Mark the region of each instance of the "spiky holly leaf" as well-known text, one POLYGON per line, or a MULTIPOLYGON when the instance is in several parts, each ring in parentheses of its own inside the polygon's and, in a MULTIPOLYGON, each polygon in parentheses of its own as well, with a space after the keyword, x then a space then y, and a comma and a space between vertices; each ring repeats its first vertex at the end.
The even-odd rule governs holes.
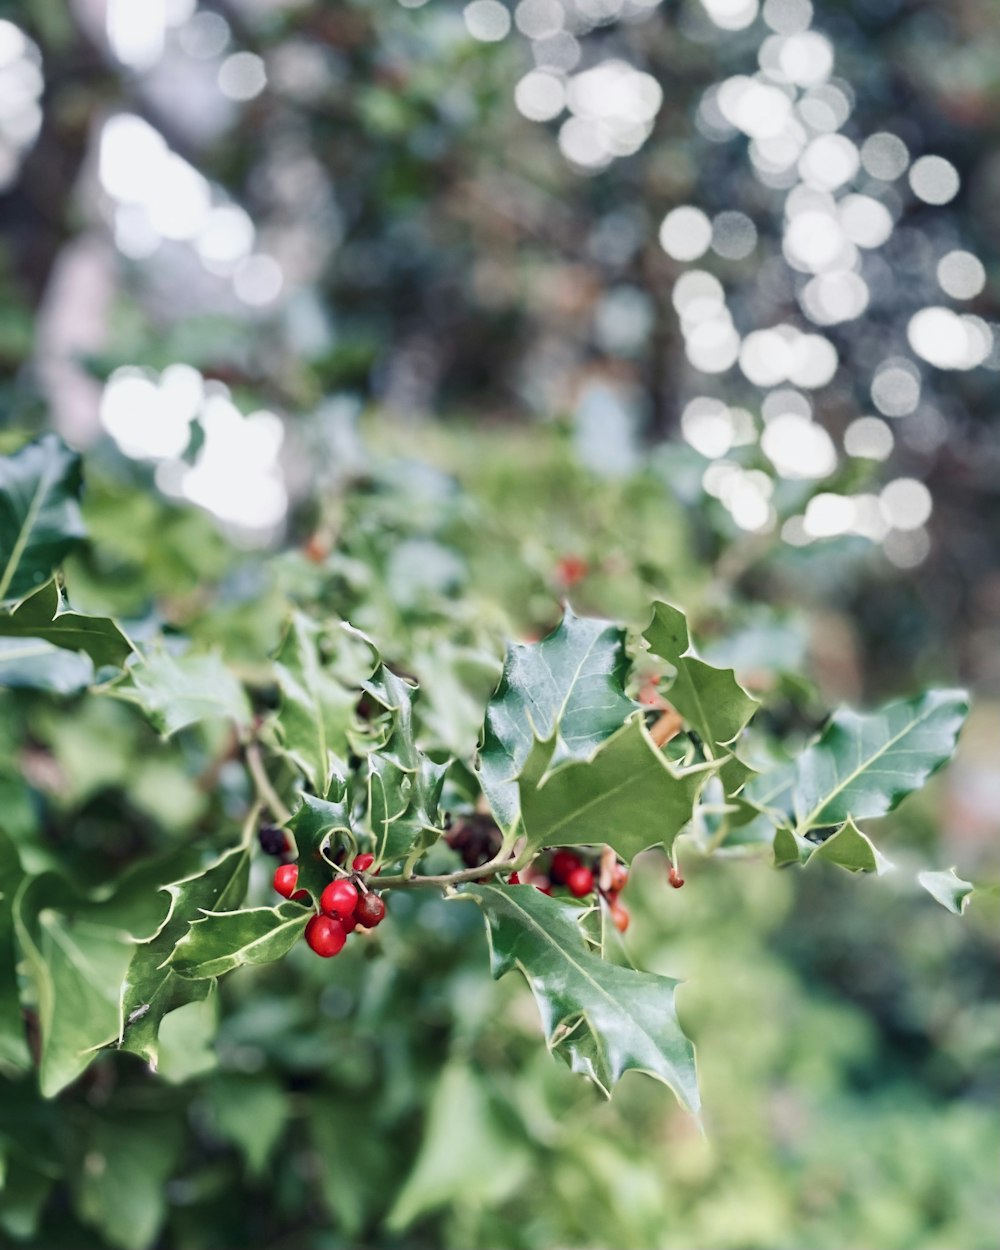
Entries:
POLYGON ((863 832, 857 828, 853 820, 848 819, 841 827, 812 850, 805 862, 826 861, 853 872, 873 872, 879 876, 892 869, 892 865, 863 832))
POLYGON ((166 961, 191 924, 200 918, 204 910, 233 908, 242 903, 246 893, 250 862, 249 847, 245 843, 226 852, 206 868, 164 886, 163 890, 169 898, 167 915, 155 933, 136 948, 119 986, 119 1007, 116 1028, 120 1048, 141 1056, 155 1068, 158 1058, 157 1041, 160 1023, 167 1013, 189 1002, 206 997, 212 988, 208 982, 193 982, 180 977, 166 961))
POLYGON ((0 458, 0 602, 19 599, 29 594, 49 578, 86 533, 79 504, 82 482, 80 457, 69 449, 57 436, 49 434, 27 445, 12 456, 0 458))
MULTIPOLYGON (((709 757, 727 753, 727 749, 744 729, 760 705, 739 685, 733 670, 714 667, 693 655, 686 618, 680 610, 662 601, 653 605, 653 619, 643 635, 653 652, 672 666, 676 674, 668 692, 670 702, 699 736, 709 757)), ((729 778, 737 788, 745 782, 746 774, 737 776, 737 770, 731 768, 729 778)))
POLYGON ((693 1047, 678 1023, 674 999, 677 980, 610 964, 590 949, 576 920, 577 911, 529 886, 476 885, 464 888, 457 897, 473 899, 483 911, 489 937, 492 973, 495 979, 516 968, 524 974, 534 994, 549 1047, 575 1070, 589 1076, 607 1095, 627 1070, 641 1070, 668 1084, 684 1107, 696 1112, 699 1102, 693 1047))
POLYGON ((566 760, 585 759, 619 728, 638 705, 625 695, 624 684, 629 668, 624 631, 609 621, 577 617, 568 608, 560 625, 538 644, 513 643, 509 646, 499 686, 488 704, 479 756, 479 777, 498 825, 506 832, 514 828, 520 815, 518 781, 537 739, 552 741, 552 766, 566 760))
POLYGON ((194 922, 176 945, 167 964, 183 978, 194 980, 213 979, 244 965, 258 965, 281 959, 300 938, 309 919, 315 914, 312 908, 296 902, 287 902, 273 908, 262 907, 223 912, 210 912, 194 922))
POLYGON ((113 696, 138 704, 166 738, 186 727, 206 720, 229 719, 240 729, 251 723, 251 709, 244 689, 217 653, 174 656, 163 650, 149 650, 129 670, 129 682, 108 689, 113 696))
POLYGON ((961 915, 968 905, 975 890, 973 884, 960 878, 953 867, 942 871, 925 871, 918 874, 917 879, 920 885, 939 903, 954 914, 961 915))
POLYGON ((344 761, 351 749, 351 737, 356 729, 355 707, 357 696, 325 660, 320 647, 325 633, 320 625, 297 611, 293 615, 273 663, 282 699, 275 721, 281 749, 306 778, 315 792, 321 794, 326 792, 334 771, 343 771, 344 761))
POLYGON ((553 768, 553 742, 537 742, 518 783, 523 830, 530 848, 608 843, 628 862, 643 849, 661 843, 669 848, 677 834, 691 818, 697 797, 716 766, 710 763, 684 768, 673 764, 655 744, 638 717, 606 740, 587 761, 570 761, 553 768))
POLYGON ((84 652, 93 662, 94 667, 122 667, 133 650, 132 644, 114 621, 109 618, 81 614, 66 609, 57 581, 51 580, 30 596, 6 611, 0 611, 0 637, 41 640, 71 652, 84 652))
POLYGON ((856 819, 880 817, 893 810, 910 792, 918 789, 954 752, 958 736, 968 711, 968 695, 959 690, 932 690, 914 699, 891 702, 872 714, 861 714, 845 708, 834 713, 817 742, 800 755, 797 762, 794 801, 797 830, 801 835, 814 828, 840 824, 852 817, 856 819))
POLYGON ((296 862, 299 869, 298 886, 309 890, 317 898, 332 878, 332 871, 327 857, 328 849, 339 835, 354 840, 354 832, 346 783, 335 777, 326 798, 322 799, 308 793, 303 793, 296 808, 286 826, 293 836, 298 853, 296 862))
POLYGON ((421 754, 415 771, 404 771, 391 759, 378 752, 368 756, 369 825, 374 841, 373 849, 377 865, 405 859, 432 845, 443 832, 443 818, 438 807, 448 766, 436 763, 421 754))

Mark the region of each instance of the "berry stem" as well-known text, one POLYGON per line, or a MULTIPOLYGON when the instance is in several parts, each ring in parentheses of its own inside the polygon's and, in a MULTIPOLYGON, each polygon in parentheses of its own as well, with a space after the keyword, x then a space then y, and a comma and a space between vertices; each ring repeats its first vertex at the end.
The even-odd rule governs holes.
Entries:
POLYGON ((259 798, 268 809, 279 825, 283 825, 291 818, 291 813, 275 790, 265 769, 259 746, 256 742, 248 742, 245 747, 245 760, 259 798))

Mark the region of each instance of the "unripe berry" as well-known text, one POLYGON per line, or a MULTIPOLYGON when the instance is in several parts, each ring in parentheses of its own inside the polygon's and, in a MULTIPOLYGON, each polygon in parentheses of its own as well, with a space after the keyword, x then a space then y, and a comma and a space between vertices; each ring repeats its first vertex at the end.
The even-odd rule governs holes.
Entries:
POLYGON ((624 933, 628 928, 630 921, 630 915, 626 908, 616 902, 611 906, 610 911, 611 918, 616 928, 620 933, 624 933))
POLYGON ((276 856, 285 854, 292 849, 291 843, 286 831, 272 824, 262 824, 258 832, 258 838, 262 851, 266 854, 276 856))
POLYGON ((673 888, 678 889, 684 886, 685 881, 678 871, 676 867, 672 865, 668 874, 668 882, 673 888))
POLYGON ((623 865, 616 863, 612 869, 611 876, 610 891, 616 894, 623 890, 628 881, 629 873, 627 868, 623 865))
POLYGON ((296 864, 285 864, 278 867, 275 871, 273 879, 274 890, 286 898, 291 898, 295 892, 299 871, 296 864))
POLYGON ((355 886, 349 881, 345 879, 336 879, 324 888, 320 898, 320 908, 324 913, 341 918, 352 916, 358 901, 358 892, 355 886))
POLYGON ((572 894, 577 898, 581 898, 591 893, 594 887, 594 875, 590 868, 579 865, 567 877, 566 884, 572 894))
POLYGON ((305 929, 305 936, 307 943, 314 952, 322 957, 327 958, 337 955, 343 948, 346 941, 346 932, 341 922, 326 915, 316 915, 311 918, 305 929))
POLYGON ((368 929, 376 927, 384 918, 386 914, 386 906, 381 897, 370 890, 358 900, 354 913, 357 923, 368 929))
POLYGON ((553 854, 550 866, 549 876, 554 884, 566 884, 571 873, 582 865, 576 855, 566 850, 559 850, 553 854))
POLYGON ((352 863, 352 868, 358 872, 367 872, 374 862, 375 858, 373 854, 367 853, 357 854, 352 863))

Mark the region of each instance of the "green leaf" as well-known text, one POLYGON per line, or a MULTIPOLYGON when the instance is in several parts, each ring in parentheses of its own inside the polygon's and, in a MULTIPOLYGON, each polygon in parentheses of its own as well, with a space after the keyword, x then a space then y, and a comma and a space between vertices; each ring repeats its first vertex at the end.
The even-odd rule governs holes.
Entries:
POLYGON ((0 458, 0 601, 23 598, 49 578, 66 556, 86 535, 79 502, 82 485, 80 457, 66 447, 57 436, 49 434, 27 445, 14 455, 0 458))
POLYGON ((154 1242, 166 1212, 166 1184, 177 1164, 183 1140, 180 1123, 169 1116, 157 1116, 155 1132, 141 1119, 94 1117, 91 1130, 85 1141, 83 1163, 74 1172, 74 1206, 81 1221, 99 1230, 105 1240, 121 1250, 145 1250, 154 1242))
POLYGON ((516 825, 519 813, 518 780, 537 740, 553 740, 552 765, 571 759, 585 759, 621 726, 638 705, 625 695, 624 684, 629 668, 624 631, 606 620, 578 618, 568 608, 560 625, 538 644, 512 643, 508 649, 500 682, 487 708, 479 759, 479 777, 499 827, 508 832, 516 825))
POLYGON ((75 694, 87 688, 94 680, 93 662, 85 655, 64 650, 42 639, 30 638, 0 638, 0 687, 35 689, 61 695, 75 694))
POLYGON ((678 832, 690 821, 699 792, 715 768, 710 762, 685 769, 675 767, 652 741, 641 720, 637 718, 618 730, 586 761, 571 761, 552 769, 551 743, 537 743, 519 784, 522 819, 528 845, 536 850, 543 847, 607 843, 628 861, 645 848, 661 843, 669 848, 678 832))
POLYGON ((447 768, 424 757, 419 757, 419 765, 414 772, 405 772, 393 761, 378 752, 368 756, 369 780, 369 817, 377 865, 402 859, 430 846, 441 835, 443 818, 438 809, 447 768))
MULTIPOLYGON (((746 726, 760 705, 738 684, 733 670, 717 668, 690 654, 690 641, 686 619, 679 610, 664 602, 656 602, 653 618, 644 635, 652 651, 674 667, 677 673, 668 692, 670 702, 700 736, 708 757, 724 752, 746 726)), ((740 786, 746 780, 744 775, 739 781, 740 786)))
POLYGON ((261 907, 228 912, 213 912, 192 924, 186 935, 179 940, 168 962, 180 976, 196 980, 217 977, 245 965, 257 965, 275 961, 288 953, 303 934, 306 924, 314 913, 311 908, 291 901, 274 908, 261 907))
POLYGON ((299 869, 298 886, 312 892, 316 898, 331 880, 332 871, 323 853, 328 843, 341 833, 354 838, 346 785, 335 778, 326 798, 322 799, 307 792, 301 793, 299 805, 286 825, 292 834, 298 850, 297 863, 299 869))
POLYGON ((36 1233, 42 1209, 54 1184, 54 1177, 14 1158, 11 1162, 3 1189, 0 1204, 0 1228, 16 1241, 27 1241, 36 1233))
POLYGON ((627 1070, 641 1070, 664 1082, 688 1110, 697 1111, 699 1104, 693 1047, 678 1023, 674 1001, 675 979, 612 965, 590 951, 575 917, 579 913, 530 886, 478 885, 464 888, 457 898, 472 898, 484 912, 490 944, 492 974, 496 980, 514 968, 522 971, 535 995, 548 1045, 576 1071, 589 1076, 607 1094, 627 1070))
POLYGON ((922 871, 917 876, 918 883, 939 903, 954 914, 961 915, 965 910, 974 892, 974 885, 960 878, 953 867, 942 871, 922 871))
POLYGON ((813 852, 814 848, 813 844, 782 824, 774 832, 773 844, 774 866, 778 868, 793 864, 800 864, 805 862, 813 852))
POLYGON ((500 1117, 490 1101, 484 1084, 467 1063, 450 1062, 443 1068, 430 1101, 422 1142, 414 1166, 397 1195, 386 1221, 390 1231, 399 1232, 427 1214, 443 1207, 466 1206, 489 1209, 504 1201, 527 1180, 532 1158, 523 1139, 513 1135, 510 1124, 500 1117))
POLYGON ((65 609, 57 582, 53 580, 8 611, 0 611, 0 637, 40 639, 69 651, 82 652, 89 656, 96 668, 107 666, 122 667, 133 650, 133 646, 114 621, 108 618, 84 615, 65 609))
POLYGON ((278 1083, 258 1073, 251 1077, 228 1074, 214 1078, 208 1090, 208 1100, 217 1134, 237 1147, 244 1158, 251 1177, 262 1175, 272 1152, 277 1144, 288 1121, 291 1109, 284 1090, 278 1083))
POLYGON ((966 693, 954 690, 935 690, 913 699, 891 702, 873 714, 862 714, 843 708, 834 714, 819 739, 798 758, 794 802, 797 830, 802 834, 813 828, 839 824, 850 818, 861 819, 882 816, 894 809, 908 794, 917 789, 954 753, 957 738, 969 708, 966 693))
POLYGON ((249 725, 251 709, 243 688, 217 654, 173 656, 163 650, 148 652, 129 669, 131 686, 112 687, 110 693, 137 702, 160 731, 168 737, 186 727, 205 720, 229 719, 239 727, 249 725))
POLYGON ((230 908, 241 905, 246 893, 250 858, 248 845, 244 842, 221 856, 204 870, 162 887, 169 900, 168 914, 152 937, 137 947, 120 986, 120 1006, 118 1034, 120 1048, 143 1057, 155 1070, 158 1060, 158 1034, 161 1021, 166 1014, 190 1002, 203 999, 212 991, 211 983, 183 979, 166 963, 177 943, 205 910, 230 908))
POLYGON ((101 904, 79 896, 66 879, 54 873, 46 873, 24 881, 15 899, 14 914, 17 936, 28 963, 38 1006, 41 1047, 39 1078, 43 1097, 52 1097, 80 1075, 92 1061, 94 1049, 110 1043, 117 1035, 119 1024, 119 988, 135 949, 130 934, 104 922, 101 904))
POLYGON ((343 767, 343 761, 351 749, 350 734, 356 726, 355 710, 357 692, 348 688, 323 662, 319 651, 323 629, 301 613, 294 613, 274 661, 281 699, 276 722, 281 747, 317 793, 325 793, 334 770, 343 767))
POLYGON ((158 1035, 158 1073, 161 1078, 173 1084, 179 1084, 213 1070, 219 1063, 213 1045, 218 1027, 218 996, 211 992, 207 997, 189 1002, 166 1014, 161 1022, 158 1035))
POLYGON ((22 1069, 28 1068, 31 1062, 22 1016, 16 971, 17 953, 14 936, 13 904, 15 895, 24 878, 19 858, 14 845, 4 832, 0 829, 0 1062, 22 1069))
POLYGON ((854 872, 873 872, 880 876, 891 869, 892 865, 878 850, 866 835, 849 818, 840 828, 811 851, 806 863, 816 860, 824 860, 854 872))

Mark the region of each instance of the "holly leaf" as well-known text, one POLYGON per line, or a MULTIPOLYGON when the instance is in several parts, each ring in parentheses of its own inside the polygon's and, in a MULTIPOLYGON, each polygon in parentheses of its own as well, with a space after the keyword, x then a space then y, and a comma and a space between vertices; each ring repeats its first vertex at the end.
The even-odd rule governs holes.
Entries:
POLYGON ((18 854, 12 841, 0 829, 0 1061, 20 1069, 28 1068, 31 1062, 22 1017, 16 972, 17 954, 14 935, 13 903, 16 893, 24 878, 18 854))
POLYGON ((654 604, 652 622, 643 635, 653 652, 672 666, 676 674, 668 692, 669 701, 701 738, 707 757, 726 753, 726 749, 744 729, 760 705, 738 683, 733 668, 716 668, 693 655, 686 618, 680 610, 662 601, 654 604))
POLYGON ((974 892, 974 885, 960 878, 953 867, 942 871, 925 871, 918 873, 917 879, 920 885, 939 903, 948 910, 957 915, 963 914, 974 892))
POLYGON ((66 609, 57 583, 54 579, 7 611, 0 611, 0 638, 40 639, 71 652, 82 652, 89 656, 96 668, 108 666, 121 668, 133 650, 132 644, 114 621, 109 618, 81 614, 66 609))
POLYGON ((134 953, 134 940, 128 932, 105 922, 101 905, 80 896, 63 876, 48 872, 23 882, 14 901, 14 918, 18 941, 26 957, 37 1000, 41 1046, 38 1076, 43 1097, 53 1097, 86 1070, 96 1050, 116 1038, 119 1026, 119 988, 134 953))
POLYGON ((288 953, 300 938, 308 921, 314 913, 312 908, 293 902, 286 902, 274 908, 261 907, 228 912, 211 912, 193 924, 177 944, 167 962, 181 977, 196 980, 215 978, 244 965, 257 965, 275 961, 288 953))
POLYGON ((536 999, 549 1048, 565 1060, 574 1071, 588 1075, 607 1095, 627 1070, 641 1070, 667 1084, 687 1110, 697 1111, 699 1102, 693 1047, 678 1023, 674 999, 675 979, 612 965, 590 951, 577 920, 577 911, 529 886, 476 885, 463 888, 457 898, 471 898, 481 908, 486 921, 494 979, 516 968, 524 974, 536 999))
POLYGON ((293 613, 286 633, 275 658, 274 664, 281 697, 276 723, 280 747, 317 793, 325 793, 335 770, 343 771, 343 761, 351 750, 350 734, 356 729, 355 707, 358 693, 348 687, 324 664, 320 650, 323 628, 301 613, 293 613))
POLYGON ((402 859, 430 846, 443 832, 439 804, 448 765, 437 764, 422 755, 415 771, 404 771, 391 759, 378 752, 368 757, 369 779, 369 817, 377 865, 402 859))
POLYGON ((139 704, 164 736, 168 737, 182 729, 205 720, 229 719, 242 729, 251 722, 251 709, 242 685, 227 668, 218 654, 187 654, 177 657, 161 650, 147 652, 129 669, 130 685, 111 687, 109 693, 139 704))
POLYGON ((8 457, 0 457, 0 602, 25 597, 49 578, 71 550, 82 541, 86 533, 79 504, 82 482, 80 457, 69 449, 56 435, 48 434, 8 457))
POLYGON ((40 638, 0 638, 0 687, 43 690, 58 695, 74 695, 90 686, 94 679, 94 665, 87 655, 64 650, 40 638))
POLYGON ((624 684, 629 668, 624 631, 609 621, 576 617, 568 607, 560 625, 538 644, 511 643, 508 649, 500 682, 487 708, 479 757, 479 778, 498 825, 507 833, 516 825, 519 814, 518 780, 538 738, 552 743, 551 764, 588 758, 639 706, 625 695, 624 684))
POLYGON ((534 849, 550 846, 607 843, 627 861, 646 848, 662 842, 669 850, 675 836, 691 818, 700 790, 717 766, 711 762, 685 768, 677 767, 656 747, 640 718, 634 719, 605 741, 589 760, 568 762, 553 768, 553 743, 537 742, 519 783, 521 818, 528 846, 534 849))
POLYGON ((958 690, 932 690, 914 699, 895 701, 868 715, 842 708, 833 715, 817 742, 800 755, 797 763, 794 802, 797 832, 804 833, 814 828, 840 824, 852 817, 856 819, 880 817, 893 810, 909 793, 920 788, 935 771, 952 756, 968 710, 968 695, 958 690))
POLYGON ((419 767, 421 756, 416 744, 416 735, 414 721, 414 704, 420 688, 396 674, 383 664, 379 664, 372 676, 362 683, 362 688, 391 714, 384 738, 379 748, 382 755, 403 771, 413 771, 419 767))
POLYGON ((240 846, 232 848, 203 870, 161 887, 169 900, 166 917, 151 937, 137 947, 119 985, 119 1007, 116 1029, 119 1048, 143 1057, 155 1070, 158 1060, 158 1031, 164 1015, 185 1004, 205 998, 213 986, 207 982, 194 982, 180 977, 167 961, 178 942, 204 910, 238 907, 246 895, 250 857, 249 848, 245 840, 240 846))
POLYGON ((344 833, 353 839, 354 835, 346 784, 335 778, 325 800, 305 792, 300 795, 299 804, 286 825, 293 836, 298 851, 297 864, 299 869, 298 886, 311 891, 317 898, 331 879, 331 869, 323 853, 328 843, 339 833, 344 833))
POLYGON ((817 860, 825 860, 853 872, 873 872, 880 876, 891 870, 892 864, 878 850, 871 841, 849 818, 839 829, 813 849, 806 860, 807 864, 817 860))

